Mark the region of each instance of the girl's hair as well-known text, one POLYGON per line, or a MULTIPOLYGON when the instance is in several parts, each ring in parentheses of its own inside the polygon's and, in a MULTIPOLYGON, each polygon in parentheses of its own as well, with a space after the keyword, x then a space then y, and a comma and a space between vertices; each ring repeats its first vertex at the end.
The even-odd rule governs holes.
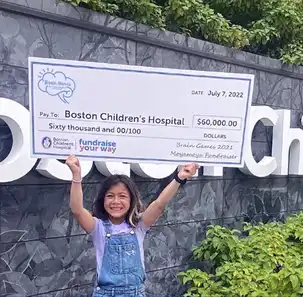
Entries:
POLYGON ((95 200, 93 206, 92 212, 94 216, 100 219, 104 220, 108 219, 108 214, 104 207, 104 201, 106 194, 110 189, 111 187, 116 185, 120 183, 124 184, 128 190, 130 195, 130 208, 126 215, 126 219, 127 223, 131 225, 132 227, 136 227, 139 221, 141 215, 144 209, 143 204, 141 200, 140 194, 135 184, 128 176, 124 175, 115 174, 105 179, 95 200))

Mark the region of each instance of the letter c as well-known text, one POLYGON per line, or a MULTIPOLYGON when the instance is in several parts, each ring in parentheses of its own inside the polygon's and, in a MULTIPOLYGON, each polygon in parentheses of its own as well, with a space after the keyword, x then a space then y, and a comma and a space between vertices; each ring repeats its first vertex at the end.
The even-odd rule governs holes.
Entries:
POLYGON ((243 155, 245 163, 244 167, 238 169, 245 174, 251 175, 259 177, 264 177, 268 176, 274 172, 277 167, 277 163, 275 158, 271 156, 264 156, 261 161, 257 163, 254 158, 252 152, 251 139, 252 141, 252 134, 255 126, 259 120, 266 126, 273 126, 277 123, 278 115, 276 111, 271 108, 267 106, 252 106, 247 127, 246 135, 245 136, 244 155, 243 155))

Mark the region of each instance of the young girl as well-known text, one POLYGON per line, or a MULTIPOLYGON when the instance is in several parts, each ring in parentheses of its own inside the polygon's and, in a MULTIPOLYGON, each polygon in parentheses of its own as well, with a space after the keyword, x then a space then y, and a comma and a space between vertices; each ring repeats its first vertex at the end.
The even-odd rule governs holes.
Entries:
POLYGON ((112 175, 105 180, 97 197, 93 205, 93 210, 92 214, 83 207, 83 196, 81 182, 81 170, 79 161, 74 155, 70 155, 66 162, 72 172, 73 177, 70 195, 70 206, 73 213, 80 225, 86 232, 91 234, 96 251, 97 269, 97 281, 94 290, 93 297, 145 297, 144 283, 145 279, 144 258, 143 242, 145 235, 149 228, 159 217, 168 203, 176 193, 180 185, 185 183, 187 179, 192 177, 196 172, 199 166, 195 164, 189 164, 184 166, 180 171, 175 174, 174 178, 161 193, 158 198, 154 201, 144 210, 137 187, 130 178, 124 175, 112 175))

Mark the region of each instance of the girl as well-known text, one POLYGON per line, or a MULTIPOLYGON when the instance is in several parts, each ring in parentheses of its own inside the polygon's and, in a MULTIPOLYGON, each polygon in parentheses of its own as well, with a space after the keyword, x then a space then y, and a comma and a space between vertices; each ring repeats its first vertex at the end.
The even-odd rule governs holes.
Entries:
POLYGON ((80 225, 86 232, 91 234, 96 251, 97 269, 97 280, 92 297, 145 297, 144 285, 145 277, 144 260, 143 241, 146 233, 150 227, 159 217, 168 203, 176 193, 180 185, 185 183, 187 179, 192 177, 200 166, 193 164, 185 165, 178 173, 177 170, 174 178, 171 182, 162 192, 156 200, 154 201, 144 210, 137 187, 130 178, 124 175, 112 175, 105 180, 97 197, 94 202, 92 214, 83 207, 83 196, 81 182, 81 170, 79 161, 73 154, 65 161, 72 173, 73 179, 70 194, 70 206, 73 213, 80 225))

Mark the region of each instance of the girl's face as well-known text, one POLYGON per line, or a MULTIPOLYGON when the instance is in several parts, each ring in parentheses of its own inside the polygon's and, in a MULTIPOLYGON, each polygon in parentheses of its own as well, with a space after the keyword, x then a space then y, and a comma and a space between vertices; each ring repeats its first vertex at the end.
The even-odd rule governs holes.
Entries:
POLYGON ((113 224, 119 224, 123 222, 126 217, 127 213, 130 208, 130 200, 131 202, 130 194, 127 188, 123 183, 120 183, 116 185, 111 187, 105 195, 104 204, 105 211, 108 213, 109 217, 113 224))

